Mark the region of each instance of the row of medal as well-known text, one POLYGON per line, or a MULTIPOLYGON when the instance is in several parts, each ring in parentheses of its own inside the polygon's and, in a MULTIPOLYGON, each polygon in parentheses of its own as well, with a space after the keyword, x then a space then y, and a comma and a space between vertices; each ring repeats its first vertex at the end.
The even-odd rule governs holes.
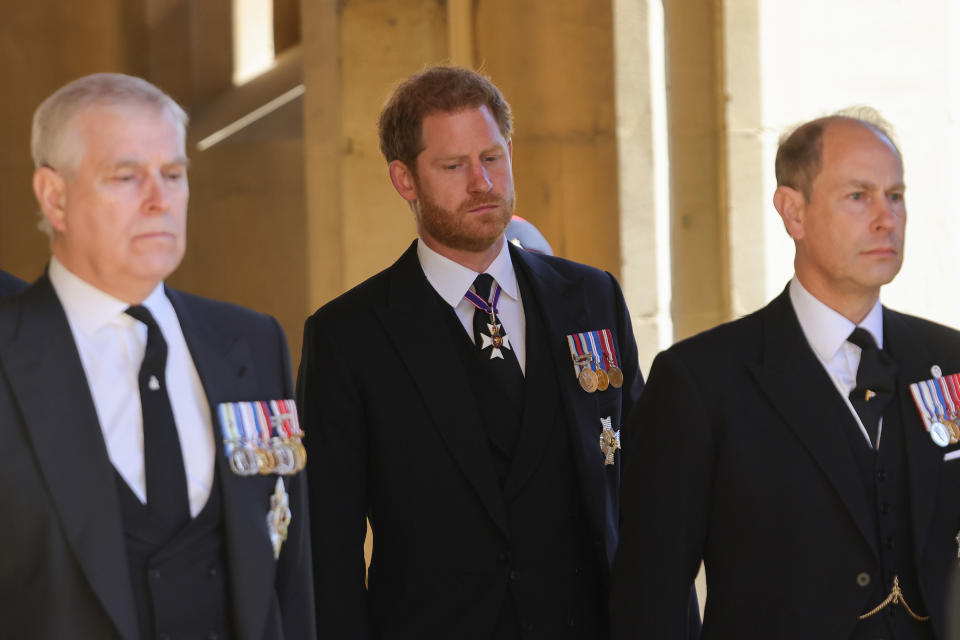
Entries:
POLYGON ((567 340, 574 366, 575 374, 582 389, 587 392, 604 391, 611 387, 618 389, 623 385, 623 373, 619 367, 610 329, 605 329, 568 335, 567 340))
POLYGON ((932 441, 940 447, 945 447, 960 442, 960 373, 954 373, 947 376, 937 375, 934 379, 924 380, 911 384, 909 388, 932 441))
POLYGON ((295 402, 288 400, 229 402, 218 404, 218 413, 225 450, 232 471, 238 475, 245 476, 276 474, 291 475, 300 471, 306 466, 306 451, 301 441, 304 435, 299 425, 295 402))

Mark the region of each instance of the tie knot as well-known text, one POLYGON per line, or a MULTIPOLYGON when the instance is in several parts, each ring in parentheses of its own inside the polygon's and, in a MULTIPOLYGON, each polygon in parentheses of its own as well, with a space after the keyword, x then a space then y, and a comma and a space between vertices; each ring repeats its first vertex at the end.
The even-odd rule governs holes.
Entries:
POLYGON ((847 339, 847 341, 859 347, 864 351, 874 349, 879 349, 871 333, 860 327, 855 328, 847 339))
POLYGON ((144 305, 132 305, 125 310, 126 314, 143 323, 149 327, 155 324, 155 320, 149 310, 144 305))
POLYGON ((473 283, 474 289, 478 296, 484 300, 488 301, 490 297, 490 292, 494 278, 489 273, 482 273, 477 276, 473 283))

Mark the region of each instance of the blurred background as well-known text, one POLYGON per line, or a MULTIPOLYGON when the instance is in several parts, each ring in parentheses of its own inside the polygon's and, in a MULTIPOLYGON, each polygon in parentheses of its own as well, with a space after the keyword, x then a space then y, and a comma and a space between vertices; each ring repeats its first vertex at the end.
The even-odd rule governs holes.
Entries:
POLYGON ((906 265, 883 299, 896 308, 960 327, 957 269, 960 228, 954 221, 960 130, 960 8, 951 0, 399 0, 87 0, 80 2, 6 0, 0 7, 0 54, 4 92, 0 107, 0 267, 31 280, 41 273, 49 255, 30 187, 29 129, 32 111, 41 100, 68 80, 95 71, 119 71, 143 76, 171 93, 190 112, 191 200, 187 257, 170 283, 194 292, 247 305, 278 317, 287 331, 296 366, 303 319, 321 304, 393 262, 415 235, 411 212, 391 188, 376 142, 376 116, 395 83, 429 63, 451 62, 483 69, 499 85, 514 108, 517 213, 537 225, 559 255, 605 268, 619 277, 627 294, 645 371, 656 352, 679 338, 758 308, 782 289, 792 273, 792 246, 771 204, 775 145, 780 132, 795 123, 855 104, 871 104, 893 123, 905 157, 909 212, 906 265))

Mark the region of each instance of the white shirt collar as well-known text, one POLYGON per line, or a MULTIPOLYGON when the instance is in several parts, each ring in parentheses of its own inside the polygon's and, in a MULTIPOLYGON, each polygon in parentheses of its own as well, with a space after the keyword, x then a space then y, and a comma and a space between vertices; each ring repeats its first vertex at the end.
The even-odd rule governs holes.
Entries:
POLYGON ((869 331, 874 338, 879 348, 883 348, 883 333, 882 306, 879 300, 858 326, 819 300, 803 287, 795 275, 788 286, 790 299, 803 331, 810 345, 824 362, 830 362, 841 348, 855 327, 859 326, 869 331))
MULTIPOLYGON (((137 321, 123 312, 131 305, 106 293, 77 276, 67 269, 56 257, 52 255, 48 271, 49 278, 67 316, 75 328, 86 335, 92 335, 106 325, 112 323, 130 326, 137 321)), ((164 286, 161 281, 142 304, 156 316, 159 311, 162 315, 170 304, 164 293, 164 286)))
MULTIPOLYGON (((417 255, 422 268, 429 282, 442 298, 454 308, 458 305, 479 274, 472 270, 441 255, 430 248, 422 240, 418 239, 417 246, 417 255)), ((508 243, 504 242, 501 250, 485 272, 491 275, 502 288, 503 293, 516 300, 520 300, 516 275, 509 252, 508 243)))

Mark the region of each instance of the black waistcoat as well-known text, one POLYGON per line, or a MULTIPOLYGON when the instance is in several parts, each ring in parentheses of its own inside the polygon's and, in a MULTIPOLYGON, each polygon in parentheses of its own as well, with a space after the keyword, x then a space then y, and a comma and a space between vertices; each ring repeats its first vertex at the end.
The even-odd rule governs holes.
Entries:
MULTIPOLYGON (((901 405, 899 397, 895 397, 884 410, 880 445, 878 451, 869 445, 853 418, 846 422, 845 434, 856 459, 859 473, 873 518, 873 529, 880 556, 876 569, 872 572, 870 605, 865 613, 883 601, 890 593, 894 576, 898 577, 900 586, 907 603, 916 614, 923 616, 927 615, 918 581, 908 487, 906 445, 901 418, 901 405)), ((898 640, 932 640, 932 628, 929 622, 920 622, 913 619, 902 605, 890 604, 882 611, 858 623, 852 638, 861 639, 894 638, 898 640)))
POLYGON ((492 421, 508 422, 516 431, 516 446, 507 452, 488 437, 492 460, 504 491, 510 535, 500 559, 505 568, 506 595, 494 638, 498 640, 521 638, 586 640, 607 637, 606 599, 599 568, 599 552, 592 543, 580 493, 568 421, 561 402, 559 382, 547 339, 564 339, 547 335, 539 305, 520 269, 516 269, 526 320, 525 344, 526 362, 522 408, 490 398, 490 390, 497 387, 489 378, 489 368, 482 363, 478 351, 447 304, 445 318, 476 399, 476 409, 489 431, 492 421))
POLYGON ((124 528, 127 555, 141 636, 145 640, 156 638, 160 640, 221 640, 232 637, 221 506, 220 482, 216 471, 210 497, 201 512, 178 531, 168 534, 145 505, 140 502, 119 474, 115 471, 124 528))

